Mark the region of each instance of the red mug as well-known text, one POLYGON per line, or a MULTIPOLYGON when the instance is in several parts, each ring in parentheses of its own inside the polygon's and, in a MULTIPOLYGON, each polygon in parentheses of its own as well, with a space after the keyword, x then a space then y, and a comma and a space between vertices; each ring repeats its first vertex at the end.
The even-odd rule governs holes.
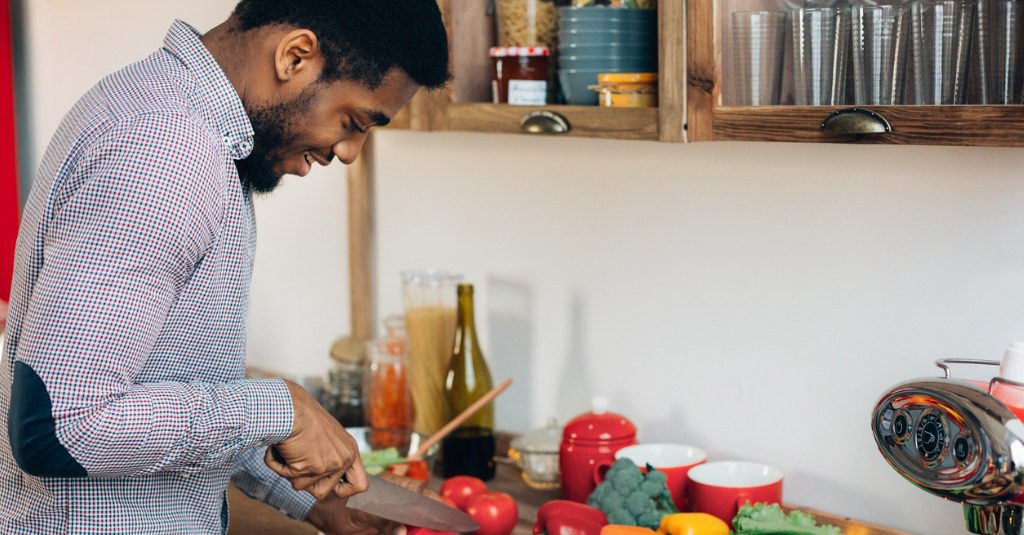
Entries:
POLYGON ((759 463, 736 461, 724 461, 703 464, 693 467, 688 473, 687 491, 689 499, 690 510, 707 513, 719 518, 731 526, 738 509, 746 503, 780 503, 782 499, 783 475, 780 469, 759 463))
POLYGON ((708 453, 696 447, 686 445, 665 443, 663 444, 642 444, 630 446, 619 450, 614 454, 616 459, 628 458, 645 471, 648 464, 666 474, 668 490, 677 509, 684 511, 687 501, 685 491, 688 471, 694 467, 705 462, 708 453))

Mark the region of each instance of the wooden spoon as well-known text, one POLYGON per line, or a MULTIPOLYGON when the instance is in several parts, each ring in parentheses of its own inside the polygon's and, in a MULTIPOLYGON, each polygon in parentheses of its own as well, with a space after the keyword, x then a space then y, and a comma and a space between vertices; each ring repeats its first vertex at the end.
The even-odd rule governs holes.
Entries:
POLYGON ((509 378, 501 383, 464 410, 439 430, 422 443, 416 451, 407 458, 410 460, 421 460, 423 455, 433 446, 439 442, 459 426, 467 419, 472 416, 511 385, 513 379, 509 378))

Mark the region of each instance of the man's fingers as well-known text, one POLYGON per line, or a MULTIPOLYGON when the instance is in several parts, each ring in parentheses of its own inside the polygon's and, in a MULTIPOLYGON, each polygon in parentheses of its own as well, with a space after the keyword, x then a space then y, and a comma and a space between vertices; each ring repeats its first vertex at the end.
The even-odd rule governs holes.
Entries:
POLYGON ((356 457, 355 461, 345 474, 345 481, 340 481, 335 485, 334 490, 335 495, 342 498, 346 498, 359 493, 364 492, 368 489, 369 484, 367 475, 360 459, 356 457))
POLYGON ((297 476, 297 475, 290 467, 279 462, 273 455, 272 448, 267 448, 265 455, 265 463, 272 471, 285 478, 291 479, 297 476))
MULTIPOLYGON (((320 479, 312 481, 306 482, 306 486, 302 488, 311 493, 319 500, 324 500, 332 495, 335 487, 342 478, 344 472, 338 471, 320 479)), ((293 485, 299 480, 293 480, 293 485)))

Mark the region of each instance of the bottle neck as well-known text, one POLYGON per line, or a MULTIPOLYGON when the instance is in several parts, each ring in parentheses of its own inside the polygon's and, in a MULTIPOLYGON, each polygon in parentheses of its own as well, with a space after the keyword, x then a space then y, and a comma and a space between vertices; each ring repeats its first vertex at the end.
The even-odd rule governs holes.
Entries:
POLYGON ((475 330, 473 286, 469 284, 460 284, 458 287, 458 316, 459 314, 458 323, 466 328, 475 330))

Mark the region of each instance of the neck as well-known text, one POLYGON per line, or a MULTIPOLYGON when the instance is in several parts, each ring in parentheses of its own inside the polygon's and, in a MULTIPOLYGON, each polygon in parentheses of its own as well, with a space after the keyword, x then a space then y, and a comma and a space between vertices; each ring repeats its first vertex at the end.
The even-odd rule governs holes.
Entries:
POLYGON ((248 58, 252 57, 252 48, 254 39, 246 37, 255 32, 242 32, 237 30, 237 22, 232 18, 213 28, 203 35, 201 40, 222 69, 240 97, 244 105, 248 110, 249 94, 252 85, 251 75, 256 71, 248 65, 248 58))

